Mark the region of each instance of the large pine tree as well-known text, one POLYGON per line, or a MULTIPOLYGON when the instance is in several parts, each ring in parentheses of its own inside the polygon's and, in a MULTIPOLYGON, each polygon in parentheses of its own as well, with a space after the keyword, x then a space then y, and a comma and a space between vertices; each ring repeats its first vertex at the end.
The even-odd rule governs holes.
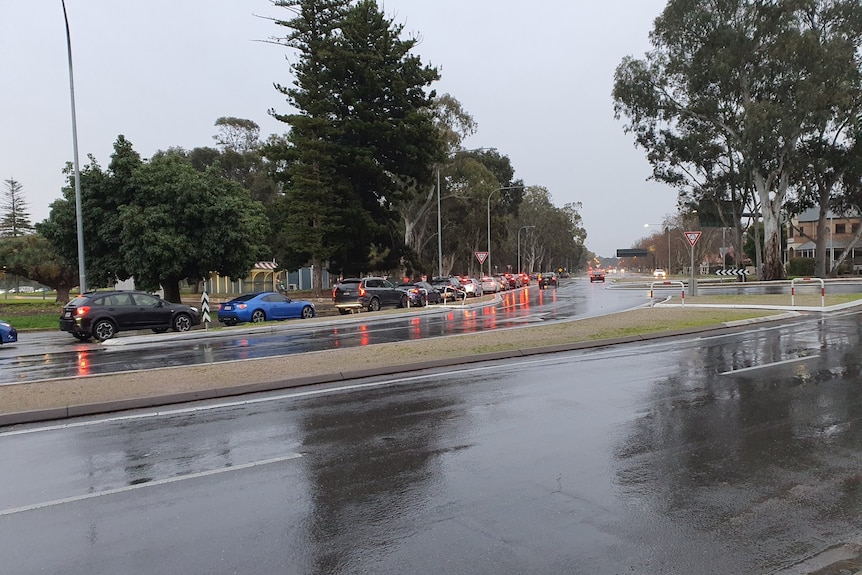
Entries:
MULTIPOLYGON (((426 93, 426 87, 438 77, 436 69, 424 66, 410 52, 417 41, 400 39, 402 29, 383 16, 373 0, 362 0, 355 6, 340 0, 285 0, 276 4, 293 10, 295 18, 277 23, 290 29, 289 35, 277 41, 298 50, 298 60, 292 67, 295 77, 293 87, 277 86, 297 113, 272 115, 291 126, 285 146, 271 145, 266 152, 270 159, 282 162, 285 192, 281 211, 275 221, 280 263, 291 268, 311 262, 317 271, 327 264, 332 272, 349 274, 397 267, 404 253, 403 233, 399 233, 400 217, 395 207, 411 189, 396 185, 396 180, 430 181, 430 167, 441 149, 430 113, 432 93, 426 93)), ((314 288, 321 289, 320 276, 316 274, 314 288)))
POLYGON ((3 202, 0 207, 0 237, 18 237, 26 234, 32 232, 33 228, 30 218, 27 201, 23 193, 23 186, 13 178, 5 180, 6 189, 4 193, 3 202))

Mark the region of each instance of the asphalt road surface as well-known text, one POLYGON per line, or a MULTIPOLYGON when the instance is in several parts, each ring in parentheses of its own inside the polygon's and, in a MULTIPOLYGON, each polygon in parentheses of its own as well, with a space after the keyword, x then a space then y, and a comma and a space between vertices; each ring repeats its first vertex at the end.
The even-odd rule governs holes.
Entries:
POLYGON ((860 315, 854 312, 718 337, 682 338, 437 371, 202 404, 14 428, 0 434, 0 572, 70 574, 114 573, 397 574, 703 574, 804 573, 860 541, 862 498, 859 447, 862 442, 860 315))

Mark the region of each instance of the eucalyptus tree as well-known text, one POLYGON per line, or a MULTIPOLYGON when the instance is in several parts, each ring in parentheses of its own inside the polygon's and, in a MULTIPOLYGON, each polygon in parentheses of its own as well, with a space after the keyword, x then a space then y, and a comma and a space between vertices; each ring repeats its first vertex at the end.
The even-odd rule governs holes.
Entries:
POLYGON ((799 146, 805 137, 836 116, 836 110, 845 110, 857 85, 860 21, 858 0, 801 0, 793 2, 764 2, 756 0, 722 0, 706 3, 695 0, 670 0, 649 36, 653 49, 640 60, 627 56, 617 69, 613 93, 617 117, 627 116, 626 130, 635 134, 637 144, 652 153, 668 134, 677 134, 681 126, 715 135, 716 142, 725 141, 744 163, 759 199, 764 226, 764 262, 761 275, 765 280, 784 277, 780 236, 781 212, 795 170, 800 161, 799 146))
POLYGON ((529 186, 524 189, 523 200, 519 207, 517 215, 511 218, 509 228, 512 241, 508 242, 506 256, 515 261, 518 248, 518 230, 526 225, 534 227, 521 234, 520 248, 525 269, 532 271, 548 271, 560 268, 572 268, 583 264, 587 253, 584 245, 587 235, 579 212, 581 203, 568 203, 561 208, 555 205, 548 189, 542 186, 529 186))

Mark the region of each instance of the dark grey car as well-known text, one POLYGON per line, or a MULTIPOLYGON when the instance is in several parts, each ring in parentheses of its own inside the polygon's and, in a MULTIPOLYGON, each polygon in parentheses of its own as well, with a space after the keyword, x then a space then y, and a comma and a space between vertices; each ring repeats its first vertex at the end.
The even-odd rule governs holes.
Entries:
POLYGON ((174 331, 188 331, 192 326, 200 324, 202 318, 197 308, 186 305, 169 302, 157 296, 142 292, 124 291, 106 291, 81 294, 64 306, 60 321, 60 329, 70 333, 81 341, 86 341, 93 337, 100 341, 112 338, 120 331, 146 329, 159 333, 172 329, 174 331))
POLYGON ((337 283, 333 289, 333 303, 340 313, 344 314, 365 309, 369 311, 376 311, 384 307, 408 307, 408 296, 405 291, 398 289, 396 285, 382 277, 367 277, 365 278, 347 278, 337 283))

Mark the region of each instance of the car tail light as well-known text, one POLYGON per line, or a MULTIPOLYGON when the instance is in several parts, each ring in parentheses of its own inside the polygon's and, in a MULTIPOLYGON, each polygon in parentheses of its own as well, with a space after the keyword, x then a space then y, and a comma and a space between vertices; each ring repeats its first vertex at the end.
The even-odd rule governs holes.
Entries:
POLYGON ((77 307, 75 312, 77 316, 82 317, 86 315, 90 310, 91 308, 88 306, 79 306, 81 307, 77 307))
POLYGON ((247 308, 247 304, 243 303, 241 303, 236 305, 236 307, 239 309, 245 309, 247 308))
POLYGON ((365 288, 360 285, 359 289, 359 293, 360 297, 362 297, 366 295, 366 291, 365 288))
POLYGON ((338 288, 337 284, 336 286, 333 287, 332 294, 333 299, 335 299, 337 294, 338 288))

